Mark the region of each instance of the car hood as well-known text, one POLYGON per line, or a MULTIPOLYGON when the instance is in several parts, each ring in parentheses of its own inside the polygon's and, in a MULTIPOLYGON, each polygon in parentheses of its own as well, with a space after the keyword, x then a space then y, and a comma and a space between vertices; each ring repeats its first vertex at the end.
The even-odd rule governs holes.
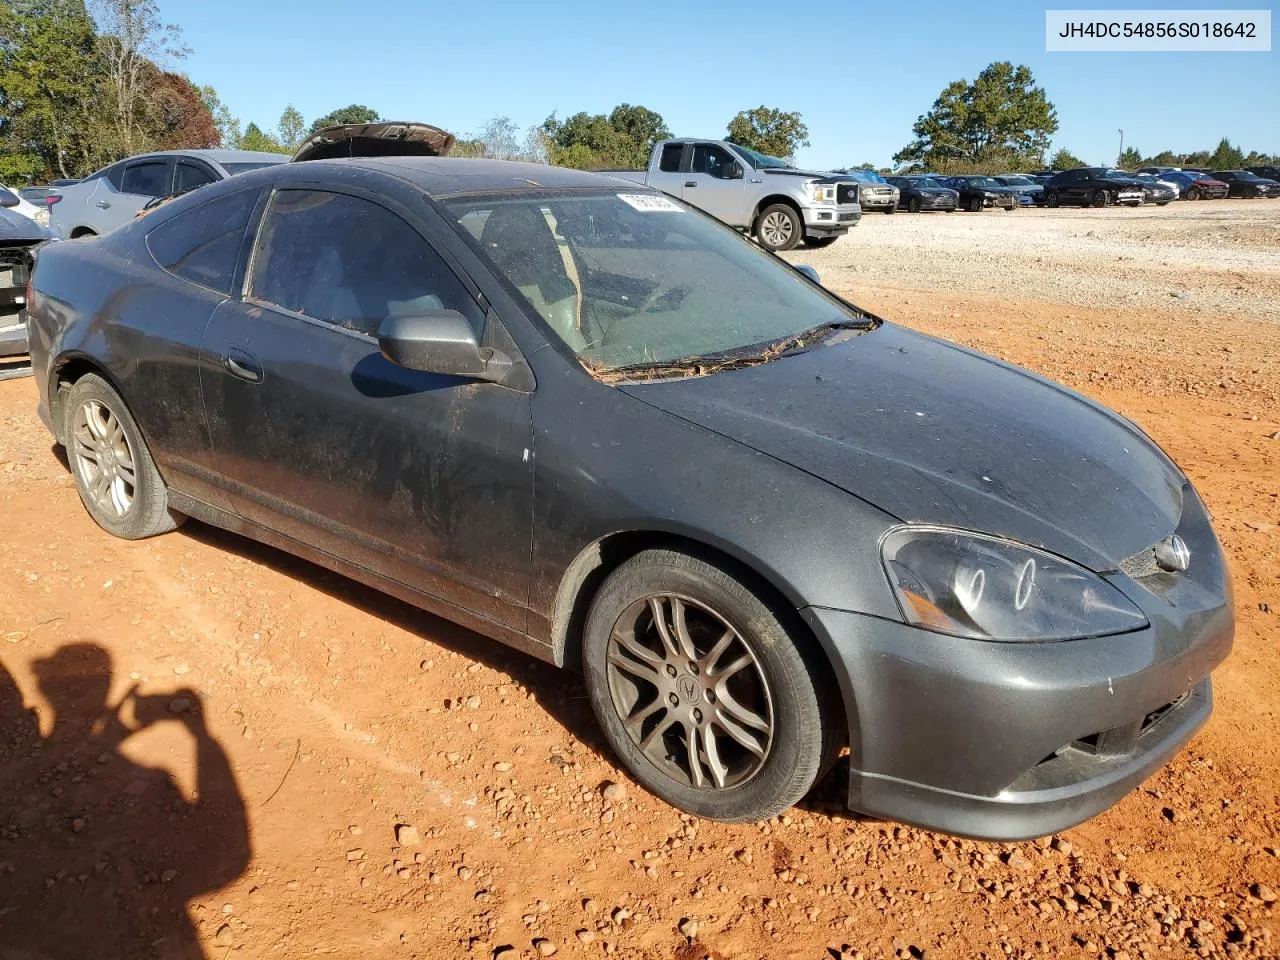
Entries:
POLYGON ((0 243, 12 244, 17 243, 37 243, 49 239, 51 235, 50 231, 35 221, 11 209, 0 207, 0 243))
POLYGON ((620 387, 628 394, 663 411, 733 439, 831 483, 904 521, 949 525, 1001 535, 1043 547, 1097 570, 1108 570, 1171 533, 1181 516, 1183 476, 1162 452, 1128 421, 1066 388, 992 358, 887 323, 873 333, 755 366, 704 377, 620 387))
POLYGON ((292 162, 351 157, 420 156, 444 156, 455 142, 454 136, 439 128, 419 122, 379 121, 362 124, 337 125, 323 128, 310 136, 299 148, 292 158, 292 162))

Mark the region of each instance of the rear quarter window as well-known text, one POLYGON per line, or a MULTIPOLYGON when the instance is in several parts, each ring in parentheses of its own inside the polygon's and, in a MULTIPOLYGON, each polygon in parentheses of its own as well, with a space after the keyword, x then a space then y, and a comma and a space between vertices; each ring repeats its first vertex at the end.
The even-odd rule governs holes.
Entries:
POLYGON ((147 235, 146 242, 152 256, 160 267, 174 276, 225 294, 231 293, 237 263, 245 230, 260 192, 254 189, 222 196, 180 213, 155 227, 147 235))

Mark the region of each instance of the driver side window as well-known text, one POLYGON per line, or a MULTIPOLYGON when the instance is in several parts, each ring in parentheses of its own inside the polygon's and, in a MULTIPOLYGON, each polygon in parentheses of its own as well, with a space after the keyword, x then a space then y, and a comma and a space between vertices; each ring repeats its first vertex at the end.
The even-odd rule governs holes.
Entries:
POLYGON ((466 317, 479 337, 483 335, 484 313, 458 277, 415 229, 394 213, 370 201, 347 195, 315 190, 278 190, 272 197, 263 218, 253 256, 249 297, 374 338, 386 317, 436 309, 454 309, 466 317))
POLYGON ((692 172, 707 174, 718 179, 730 179, 729 172, 733 159, 723 148, 708 144, 696 144, 693 150, 692 172))

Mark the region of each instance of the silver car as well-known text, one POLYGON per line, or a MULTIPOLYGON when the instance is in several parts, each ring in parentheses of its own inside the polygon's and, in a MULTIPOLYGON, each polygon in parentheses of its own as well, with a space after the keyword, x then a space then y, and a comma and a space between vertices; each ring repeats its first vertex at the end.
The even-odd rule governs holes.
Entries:
POLYGON ((288 155, 251 151, 210 149, 206 150, 164 151, 130 157, 98 171, 78 183, 59 188, 50 198, 50 227, 55 235, 65 240, 103 234, 131 221, 145 205, 155 199, 184 193, 203 185, 222 180, 234 175, 289 160, 288 155))

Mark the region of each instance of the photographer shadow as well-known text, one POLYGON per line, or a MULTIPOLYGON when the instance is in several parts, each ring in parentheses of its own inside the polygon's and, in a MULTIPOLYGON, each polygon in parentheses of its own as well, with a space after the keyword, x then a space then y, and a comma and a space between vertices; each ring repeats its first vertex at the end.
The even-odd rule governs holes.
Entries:
POLYGON ((11 674, 0 664, 0 915, 0 960, 81 960, 86 957, 124 957, 163 960, 198 960, 205 957, 197 930, 187 913, 187 902, 227 886, 245 871, 251 856, 246 807, 225 753, 205 727, 201 700, 193 690, 177 690, 161 696, 141 696, 132 688, 118 704, 109 704, 113 665, 106 649, 91 643, 75 643, 31 664, 37 686, 52 712, 48 736, 41 736, 38 709, 28 708, 11 674), (133 762, 120 748, 130 737, 159 723, 181 723, 194 739, 196 766, 194 799, 188 800, 171 772, 133 762))

